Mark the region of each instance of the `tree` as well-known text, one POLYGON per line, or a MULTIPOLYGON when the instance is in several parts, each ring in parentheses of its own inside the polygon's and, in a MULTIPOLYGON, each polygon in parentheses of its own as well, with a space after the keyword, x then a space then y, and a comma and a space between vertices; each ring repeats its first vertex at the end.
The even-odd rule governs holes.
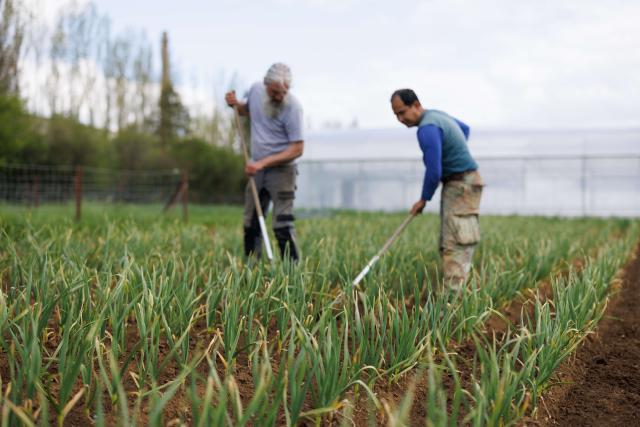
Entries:
POLYGON ((127 124, 130 110, 129 93, 129 83, 128 74, 131 58, 132 45, 130 37, 124 35, 117 37, 112 45, 111 54, 114 67, 115 99, 116 117, 116 121, 118 129, 123 129, 127 124))
POLYGON ((60 94, 61 93, 60 86, 61 75, 60 68, 65 56, 66 48, 64 21, 61 16, 59 18, 56 27, 51 37, 51 46, 49 52, 49 56, 51 64, 50 74, 47 78, 46 90, 50 113, 52 116, 63 111, 60 94))
POLYGON ((168 37, 165 31, 162 37, 162 70, 161 91, 159 103, 159 120, 157 132, 163 145, 166 146, 177 137, 184 137, 187 133, 189 125, 189 116, 186 109, 181 102, 179 94, 174 89, 171 81, 170 72, 170 64, 168 46, 168 37))
POLYGON ((89 100, 90 94, 94 91, 97 78, 94 61, 96 54, 94 48, 98 43, 100 32, 100 18, 97 13, 95 5, 90 2, 81 7, 73 6, 66 15, 61 18, 66 36, 66 61, 69 68, 67 76, 71 83, 68 91, 69 101, 69 114, 76 119, 80 119, 80 115, 84 107, 92 104, 89 100))
POLYGON ((0 0, 0 94, 5 94, 17 95, 19 91, 19 84, 18 65, 21 53, 24 36, 24 22, 20 11, 13 0, 0 0))
POLYGON ((135 87, 135 98, 134 102, 135 114, 135 121, 137 126, 142 129, 146 128, 151 114, 151 109, 152 105, 149 103, 152 74, 153 54, 152 49, 147 40, 144 34, 139 45, 133 62, 133 71, 135 87))

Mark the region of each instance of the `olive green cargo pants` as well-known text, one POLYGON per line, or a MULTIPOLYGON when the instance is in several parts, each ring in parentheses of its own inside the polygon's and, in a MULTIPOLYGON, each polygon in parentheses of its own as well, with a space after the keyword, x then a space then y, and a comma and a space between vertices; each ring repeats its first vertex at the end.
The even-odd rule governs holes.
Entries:
POLYGON ((457 290, 461 289, 467 280, 472 264, 473 253, 480 239, 479 214, 479 208, 483 185, 482 178, 477 171, 465 173, 462 180, 452 180, 443 184, 441 196, 441 222, 440 249, 445 287, 457 290))

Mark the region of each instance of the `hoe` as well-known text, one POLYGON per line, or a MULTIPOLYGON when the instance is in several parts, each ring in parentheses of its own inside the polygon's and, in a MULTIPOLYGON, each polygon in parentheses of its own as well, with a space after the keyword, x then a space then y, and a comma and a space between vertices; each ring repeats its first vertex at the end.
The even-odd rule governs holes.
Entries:
POLYGON ((378 252, 369 262, 359 274, 352 283, 354 287, 358 285, 362 279, 363 279, 373 266, 388 249, 415 216, 412 212, 405 219, 386 242, 383 246, 378 252))
MULTIPOLYGON (((262 235, 268 258, 273 263, 273 254, 265 222, 263 213, 260 202, 254 177, 250 175, 249 179, 249 183, 252 193, 262 235)), ((235 121, 237 130, 241 141, 246 165, 250 162, 247 146, 245 141, 245 137, 241 127, 238 110, 237 106, 234 106, 235 121)))

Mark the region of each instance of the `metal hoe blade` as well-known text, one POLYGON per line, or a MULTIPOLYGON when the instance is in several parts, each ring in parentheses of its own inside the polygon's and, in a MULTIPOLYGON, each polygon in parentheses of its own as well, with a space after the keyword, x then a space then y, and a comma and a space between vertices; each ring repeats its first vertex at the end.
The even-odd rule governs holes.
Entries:
POLYGON ((377 254, 375 255, 353 281, 352 286, 357 286, 371 269, 374 265, 388 249, 411 221, 415 216, 414 214, 409 214, 401 224, 394 232, 377 254))

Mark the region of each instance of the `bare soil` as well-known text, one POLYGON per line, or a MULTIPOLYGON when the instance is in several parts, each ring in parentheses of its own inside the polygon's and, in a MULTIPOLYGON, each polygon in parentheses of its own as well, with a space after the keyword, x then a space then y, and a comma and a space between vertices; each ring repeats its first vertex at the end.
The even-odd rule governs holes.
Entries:
MULTIPOLYGON (((632 259, 624 267, 621 283, 595 333, 587 337, 574 356, 565 361, 557 371, 557 383, 543 396, 535 418, 528 417, 520 422, 524 426, 640 426, 640 243, 632 259)), ((513 300, 499 310, 502 316, 494 315, 485 323, 485 337, 501 339, 508 329, 519 323, 523 313, 533 314, 535 295, 542 300, 553 298, 550 280, 544 280, 534 288, 524 291, 522 297, 513 300)), ((408 389, 409 383, 414 386, 414 400, 409 419, 409 425, 424 425, 426 414, 424 404, 428 394, 426 379, 408 375, 406 379, 394 384, 376 384, 375 391, 378 397, 394 406, 398 405, 408 389)), ((458 344, 451 342, 451 350, 456 352, 463 388, 469 387, 475 348, 474 343, 469 340, 458 344)), ((370 425, 371 416, 359 400, 354 416, 356 426, 370 425)), ((583 259, 576 259, 571 263, 574 271, 583 269, 583 259)), ((445 376, 442 381, 449 390, 453 390, 453 379, 445 376)), ((374 417, 378 426, 385 423, 384 416, 379 413, 374 417)), ((568 274, 567 269, 560 274, 568 274)), ((454 397, 449 393, 450 401, 454 397)))
POLYGON ((535 421, 543 426, 640 426, 640 245, 637 246, 635 257, 625 267, 619 291, 610 304, 595 333, 589 337, 573 356, 562 365, 558 372, 558 378, 561 383, 551 388, 544 397, 535 421))

